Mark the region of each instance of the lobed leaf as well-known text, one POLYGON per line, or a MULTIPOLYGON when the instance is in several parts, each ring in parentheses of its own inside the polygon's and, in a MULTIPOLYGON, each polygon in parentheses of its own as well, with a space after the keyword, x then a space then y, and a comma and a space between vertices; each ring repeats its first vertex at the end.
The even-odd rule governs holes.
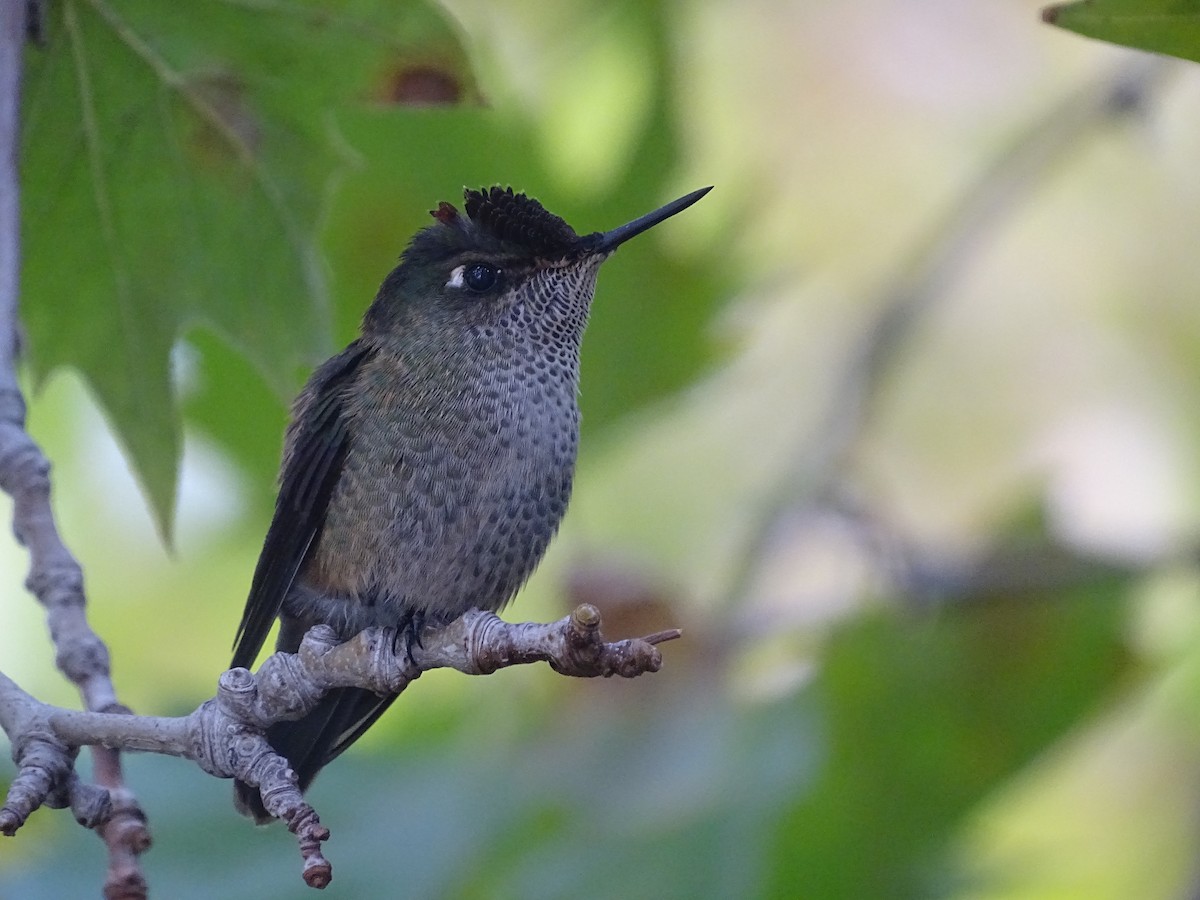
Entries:
POLYGON ((427 99, 424 57, 462 59, 445 20, 423 4, 406 4, 403 11, 381 0, 329 4, 312 0, 197 0, 183 5, 143 0, 65 0, 48 6, 47 44, 27 51, 22 153, 24 259, 23 312, 34 375, 39 382, 57 365, 81 369, 124 445, 165 536, 170 532, 180 451, 180 417, 169 356, 180 332, 193 323, 204 323, 247 357, 280 396, 292 394, 302 373, 334 348, 327 276, 315 240, 332 179, 353 157, 338 133, 337 112, 351 106, 388 105, 427 99))

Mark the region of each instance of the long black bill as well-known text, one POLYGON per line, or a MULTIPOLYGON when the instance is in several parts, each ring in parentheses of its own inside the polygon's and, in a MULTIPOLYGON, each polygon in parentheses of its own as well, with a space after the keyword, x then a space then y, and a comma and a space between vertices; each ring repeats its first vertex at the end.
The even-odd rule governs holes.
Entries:
POLYGON ((650 213, 605 233, 596 233, 583 239, 586 243, 588 250, 598 253, 605 253, 613 251, 622 243, 640 234, 689 207, 706 195, 713 188, 709 186, 690 193, 650 213))

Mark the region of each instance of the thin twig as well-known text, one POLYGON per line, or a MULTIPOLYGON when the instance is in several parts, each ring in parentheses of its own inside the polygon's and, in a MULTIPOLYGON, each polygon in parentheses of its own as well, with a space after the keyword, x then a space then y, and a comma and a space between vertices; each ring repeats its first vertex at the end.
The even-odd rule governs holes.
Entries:
MULTIPOLYGON (((19 541, 30 550, 30 569, 26 584, 44 607, 59 669, 78 687, 87 710, 112 712, 123 711, 112 686, 107 648, 86 622, 82 570, 58 535, 50 503, 49 462, 25 429, 26 407, 17 379, 19 261, 19 112, 22 63, 30 4, 9 0, 0 4, 0 487, 14 499, 14 530, 19 541)), ((97 748, 93 752, 93 777, 111 798, 116 810, 99 830, 109 850, 109 868, 104 891, 105 900, 139 900, 146 897, 146 884, 137 858, 150 844, 144 816, 124 784, 118 752, 97 748)))

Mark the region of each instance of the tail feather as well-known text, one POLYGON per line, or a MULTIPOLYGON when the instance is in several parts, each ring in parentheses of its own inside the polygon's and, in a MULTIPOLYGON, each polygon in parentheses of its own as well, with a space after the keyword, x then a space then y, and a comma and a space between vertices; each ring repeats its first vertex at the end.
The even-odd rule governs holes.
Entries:
MULTIPOLYGON (((332 761, 358 739, 392 703, 397 695, 382 696, 360 688, 338 688, 327 693, 314 710, 302 719, 277 723, 266 731, 268 740, 277 753, 285 757, 296 774, 301 792, 306 791, 320 770, 332 761)), ((265 808, 258 788, 235 780, 235 807, 261 825, 273 820, 265 808)))

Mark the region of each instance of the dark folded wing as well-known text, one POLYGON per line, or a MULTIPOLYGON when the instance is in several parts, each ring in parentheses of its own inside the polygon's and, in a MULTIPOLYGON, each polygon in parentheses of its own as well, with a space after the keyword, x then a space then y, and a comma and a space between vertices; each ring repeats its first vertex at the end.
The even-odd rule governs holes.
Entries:
POLYGON ((338 480, 350 439, 343 411, 345 386, 371 351, 358 340, 319 369, 311 385, 316 395, 296 425, 292 447, 283 471, 274 516, 264 542, 237 635, 231 667, 250 667, 259 653, 287 593, 318 538, 323 527, 330 498, 338 480))

